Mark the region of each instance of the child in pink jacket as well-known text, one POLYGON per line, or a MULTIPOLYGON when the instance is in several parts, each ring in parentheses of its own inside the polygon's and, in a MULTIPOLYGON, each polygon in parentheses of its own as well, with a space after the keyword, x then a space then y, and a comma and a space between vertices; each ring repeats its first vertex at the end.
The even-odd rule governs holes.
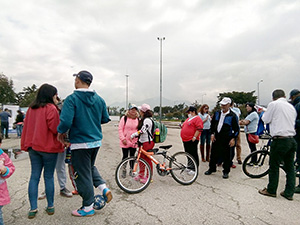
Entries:
MULTIPOLYGON (((122 160, 128 157, 128 155, 133 156, 135 155, 137 144, 136 146, 137 141, 137 138, 131 139, 131 134, 137 132, 138 128, 137 130, 139 119, 138 108, 133 103, 129 108, 129 109, 121 119, 119 125, 118 131, 119 131, 120 146, 122 150, 123 155, 122 160)), ((126 176, 126 172, 124 169, 123 174, 124 172, 123 177, 126 176)))
MULTIPOLYGON (((3 206, 8 204, 10 203, 10 199, 6 181, 7 177, 8 178, 14 173, 15 169, 15 168, 12 162, 6 153, 5 154, 1 148, 0 147, 0 220, 0 224, 5 224, 3 223, 2 208, 3 206)), ((0 136, 0 146, 1 147, 2 139, 0 136)))

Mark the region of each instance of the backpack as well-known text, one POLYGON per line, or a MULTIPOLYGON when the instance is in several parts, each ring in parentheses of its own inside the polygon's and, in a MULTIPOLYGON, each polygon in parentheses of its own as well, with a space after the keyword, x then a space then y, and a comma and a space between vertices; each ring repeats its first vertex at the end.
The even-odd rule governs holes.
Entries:
POLYGON ((160 143, 164 142, 167 136, 167 128, 164 124, 157 122, 159 121, 155 121, 152 119, 151 118, 152 122, 152 134, 147 130, 149 136, 151 136, 155 144, 156 143, 160 143))

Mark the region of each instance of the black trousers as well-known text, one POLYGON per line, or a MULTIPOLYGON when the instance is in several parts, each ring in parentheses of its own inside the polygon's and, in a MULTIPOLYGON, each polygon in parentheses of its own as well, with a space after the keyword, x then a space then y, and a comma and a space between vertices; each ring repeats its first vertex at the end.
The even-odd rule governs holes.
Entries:
MULTIPOLYGON (((194 143, 191 139, 191 141, 185 142, 183 142, 185 152, 189 153, 194 158, 196 162, 197 168, 199 165, 199 161, 198 150, 198 146, 199 140, 195 140, 194 143)), ((193 169, 192 167, 191 169, 193 169)))
POLYGON ((82 206, 90 206, 94 201, 94 187, 97 188, 101 184, 105 184, 105 180, 101 177, 97 169, 94 165, 99 148, 85 149, 77 149, 71 151, 71 158, 74 171, 75 180, 79 195, 83 198, 82 206))
POLYGON ((9 123, 4 121, 2 122, 1 120, 1 131, 3 139, 5 135, 6 138, 8 138, 8 133, 9 123), (5 133, 4 135, 4 131, 5 129, 5 133))
POLYGON ((222 161, 223 159, 223 173, 229 173, 232 162, 231 155, 231 149, 229 145, 229 143, 230 139, 226 138, 223 138, 219 136, 220 137, 216 137, 216 141, 212 143, 211 154, 209 165, 209 170, 213 172, 217 171, 216 170, 216 165, 221 157, 222 161))

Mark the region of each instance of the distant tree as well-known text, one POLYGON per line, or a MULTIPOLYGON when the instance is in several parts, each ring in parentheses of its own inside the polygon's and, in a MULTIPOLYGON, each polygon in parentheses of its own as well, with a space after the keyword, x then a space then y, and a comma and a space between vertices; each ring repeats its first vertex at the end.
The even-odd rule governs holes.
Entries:
POLYGON ((28 107, 33 101, 35 97, 38 90, 38 87, 34 84, 30 87, 23 87, 23 91, 16 94, 17 102, 18 103, 20 107, 28 107))
POLYGON ((201 106, 201 104, 196 100, 192 103, 192 107, 193 106, 198 110, 201 106))
POLYGON ((13 83, 14 82, 2 73, 0 75, 0 103, 5 104, 7 104, 12 103, 12 104, 16 103, 16 95, 14 91, 13 83))
POLYGON ((257 97, 258 96, 254 96, 255 90, 254 91, 248 92, 235 92, 237 91, 229 92, 219 93, 218 98, 217 105, 218 105, 220 101, 221 101, 223 97, 228 97, 232 99, 238 106, 241 105, 246 104, 244 103, 251 102, 256 103, 257 97))

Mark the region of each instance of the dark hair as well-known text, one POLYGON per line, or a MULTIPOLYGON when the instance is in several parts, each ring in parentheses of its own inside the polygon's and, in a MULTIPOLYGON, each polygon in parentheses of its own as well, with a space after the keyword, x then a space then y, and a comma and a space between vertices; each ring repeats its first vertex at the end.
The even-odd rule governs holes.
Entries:
POLYGON ((257 112, 257 111, 254 106, 255 106, 255 104, 251 102, 248 102, 244 105, 247 106, 248 105, 249 106, 253 109, 249 112, 247 113, 249 114, 253 112, 257 112))
POLYGON ((148 111, 144 112, 143 117, 142 116, 141 120, 139 120, 138 126, 138 130, 140 130, 142 128, 144 120, 146 119, 144 118, 149 118, 153 116, 153 112, 150 110, 146 110, 148 111))
POLYGON ((2 135, 0 135, 0 145, 2 142, 2 135))
POLYGON ((272 94, 272 98, 275 100, 279 99, 277 98, 285 97, 285 92, 284 91, 280 89, 275 89, 277 90, 274 90, 272 94))
POLYGON ((204 110, 207 106, 208 108, 210 107, 206 104, 204 104, 200 107, 199 111, 203 116, 204 110))
POLYGON ((44 107, 46 105, 50 103, 51 104, 55 104, 53 101, 53 96, 57 94, 57 90, 54 86, 47 84, 43 84, 38 90, 36 97, 32 103, 31 103, 29 107, 33 109, 36 109, 40 107, 44 107))

